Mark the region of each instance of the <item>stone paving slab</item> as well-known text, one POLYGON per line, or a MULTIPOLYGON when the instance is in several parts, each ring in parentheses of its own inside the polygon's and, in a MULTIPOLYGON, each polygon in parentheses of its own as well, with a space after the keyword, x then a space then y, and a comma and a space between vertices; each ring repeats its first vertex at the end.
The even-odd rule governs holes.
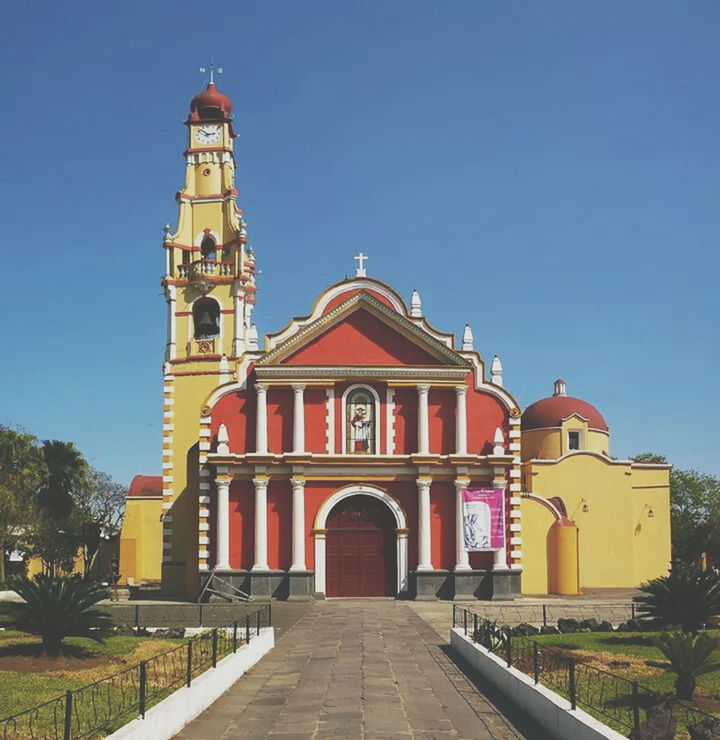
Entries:
POLYGON ((407 603, 391 601, 334 601, 314 603, 286 633, 274 649, 177 737, 187 740, 203 740, 219 738, 286 738, 316 740, 324 738, 360 738, 364 740, 396 738, 426 739, 461 738, 472 740, 526 738, 550 740, 519 711, 474 678, 470 669, 451 658, 447 647, 448 633, 442 639, 407 603))

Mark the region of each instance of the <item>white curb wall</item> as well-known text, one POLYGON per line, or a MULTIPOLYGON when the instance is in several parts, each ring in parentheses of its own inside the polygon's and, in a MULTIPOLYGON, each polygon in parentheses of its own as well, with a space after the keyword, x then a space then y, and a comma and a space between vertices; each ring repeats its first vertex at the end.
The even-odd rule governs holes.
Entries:
POLYGON ((128 723, 114 733, 108 736, 108 740, 169 740, 206 709, 224 693, 247 671, 274 647, 274 629, 270 627, 261 629, 260 634, 253 637, 249 643, 239 648, 236 653, 227 656, 218 662, 216 668, 210 668, 200 676, 192 681, 191 687, 182 687, 146 712, 145 719, 138 718, 128 723))
POLYGON ((451 647, 466 660, 486 679, 531 717, 554 738, 561 740, 596 740, 603 738, 614 740, 626 740, 625 736, 613 730, 581 709, 570 710, 570 702, 541 684, 535 685, 533 679, 513 667, 508 668, 504 660, 493 654, 464 635, 462 628, 453 628, 450 633, 451 647))

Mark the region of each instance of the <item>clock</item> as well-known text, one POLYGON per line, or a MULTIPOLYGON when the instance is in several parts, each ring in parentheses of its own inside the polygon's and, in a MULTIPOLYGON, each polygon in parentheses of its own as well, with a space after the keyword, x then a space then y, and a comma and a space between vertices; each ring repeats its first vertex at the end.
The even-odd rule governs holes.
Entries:
POLYGON ((220 139, 221 133, 220 125, 205 124, 197 128, 195 133, 197 141, 201 144, 208 145, 215 143, 220 139))

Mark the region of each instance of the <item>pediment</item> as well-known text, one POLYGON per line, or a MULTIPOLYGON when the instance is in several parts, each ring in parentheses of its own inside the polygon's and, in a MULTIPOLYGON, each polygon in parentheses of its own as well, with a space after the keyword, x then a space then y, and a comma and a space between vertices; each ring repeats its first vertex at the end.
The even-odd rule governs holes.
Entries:
POLYGON ((258 360, 257 365, 376 367, 380 366, 411 367, 468 367, 467 360, 409 320, 369 294, 360 291, 310 324, 258 360))

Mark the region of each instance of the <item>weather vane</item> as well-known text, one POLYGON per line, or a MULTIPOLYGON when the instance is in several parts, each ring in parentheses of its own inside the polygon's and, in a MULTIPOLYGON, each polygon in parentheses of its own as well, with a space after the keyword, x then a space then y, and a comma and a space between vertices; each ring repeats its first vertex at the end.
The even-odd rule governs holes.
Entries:
POLYGON ((209 84, 214 84, 214 74, 216 73, 219 75, 223 73, 223 67, 215 67, 214 60, 212 57, 209 67, 204 66, 199 68, 201 73, 206 73, 209 71, 210 78, 209 80, 209 84))

